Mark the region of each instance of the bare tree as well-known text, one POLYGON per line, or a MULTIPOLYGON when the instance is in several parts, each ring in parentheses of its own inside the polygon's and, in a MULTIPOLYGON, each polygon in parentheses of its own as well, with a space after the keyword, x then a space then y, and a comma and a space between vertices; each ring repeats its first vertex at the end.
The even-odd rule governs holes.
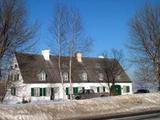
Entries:
POLYGON ((69 72, 70 90, 70 97, 72 100, 72 93, 73 95, 72 86, 72 59, 77 51, 84 53, 90 52, 89 51, 90 49, 92 44, 92 40, 84 34, 84 30, 82 26, 82 23, 80 15, 78 11, 78 10, 72 8, 64 4, 58 4, 56 9, 56 13, 54 17, 54 25, 55 26, 51 27, 52 34, 53 32, 55 37, 56 42, 56 46, 58 51, 59 60, 58 61, 59 67, 59 71, 62 84, 63 84, 63 80, 61 62, 61 57, 62 55, 69 56, 69 72))
POLYGON ((24 5, 23 0, 1 0, 0 3, 0 60, 5 55, 12 52, 15 52, 16 49, 18 49, 24 45, 24 44, 27 45, 26 43, 32 42, 30 40, 35 36, 36 30, 36 25, 30 25, 30 27, 27 23, 26 13, 26 9, 24 5))
POLYGON ((104 62, 104 67, 107 80, 106 78, 107 85, 108 83, 109 91, 110 95, 114 95, 114 90, 112 88, 113 85, 114 87, 116 80, 121 78, 121 74, 124 73, 126 66, 125 68, 124 61, 124 56, 122 51, 121 50, 113 49, 112 49, 109 56, 108 57, 107 53, 103 53, 104 59, 105 57, 103 64, 104 62), (111 58, 108 58, 109 57, 111 58))
POLYGON ((66 6, 62 4, 57 4, 56 8, 55 9, 54 18, 53 22, 49 28, 49 30, 55 40, 56 44, 56 49, 57 53, 55 54, 58 54, 58 68, 61 81, 63 90, 63 98, 64 96, 64 88, 63 83, 64 85, 63 81, 64 83, 62 72, 61 63, 62 65, 61 60, 61 56, 66 54, 65 53, 66 49, 65 50, 67 39, 68 26, 67 19, 68 19, 67 16, 68 12, 67 14, 68 9, 67 6, 66 6))
POLYGON ((153 90, 155 89, 151 87, 155 86, 156 80, 155 74, 153 69, 155 68, 150 67, 147 63, 143 63, 145 64, 138 65, 135 70, 134 75, 134 81, 132 81, 136 84, 134 85, 136 89, 137 87, 138 89, 143 88, 153 90))
POLYGON ((70 33, 69 33, 70 35, 68 41, 68 53, 70 58, 69 61, 69 73, 70 89, 70 97, 72 100, 72 93, 73 95, 72 86, 72 59, 76 53, 76 52, 80 52, 85 54, 86 53, 90 51, 91 49, 92 44, 92 40, 89 36, 88 38, 84 33, 84 30, 81 17, 79 11, 75 9, 71 8, 69 12, 70 17, 68 18, 70 18, 68 22, 69 22, 70 33))
MULTIPOLYGON (((22 0, 0 0, 0 62, 1 66, 3 64, 7 64, 5 60, 5 63, 3 61, 4 56, 10 59, 10 58, 16 50, 22 50, 22 48, 30 47, 34 45, 35 43, 32 38, 35 36, 37 27, 38 27, 37 24, 32 25, 27 23, 27 13, 26 9, 24 5, 24 1, 22 0)), ((8 80, 4 82, 8 85, 5 86, 6 88, 11 85, 9 83, 10 81, 8 80)), ((9 69, 5 67, 5 71, 7 71, 9 69)), ((8 62, 9 60, 7 58, 7 60, 8 62)), ((1 68, 0 71, 1 73, 1 68)), ((4 99, 4 96, 3 97, 4 99)))
POLYGON ((160 6, 153 7, 152 5, 148 4, 146 4, 144 8, 138 11, 136 14, 131 20, 129 26, 130 24, 130 33, 131 39, 128 46, 130 50, 131 50, 133 54, 132 55, 133 61, 139 64, 143 63, 147 63, 146 62, 153 67, 156 75, 159 86, 159 91, 160 89, 160 6))

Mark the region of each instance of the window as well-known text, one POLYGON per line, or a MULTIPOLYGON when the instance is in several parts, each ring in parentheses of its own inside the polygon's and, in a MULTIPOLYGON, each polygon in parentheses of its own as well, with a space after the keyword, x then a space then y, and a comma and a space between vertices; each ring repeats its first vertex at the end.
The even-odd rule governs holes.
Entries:
POLYGON ((11 87, 11 95, 15 96, 16 94, 16 88, 15 87, 11 87))
POLYGON ((100 91, 100 88, 98 86, 97 88, 97 93, 101 92, 100 91))
POLYGON ((11 75, 8 75, 8 80, 11 81, 13 80, 13 74, 9 74, 11 75))
POLYGON ((131 91, 130 90, 129 86, 126 86, 126 89, 127 93, 131 91))
POLYGON ((87 73, 83 72, 81 78, 82 76, 82 80, 87 81, 87 73))
POLYGON ((42 75, 41 78, 42 81, 46 80, 47 76, 44 72, 40 75, 42 75))
POLYGON ((105 87, 103 87, 103 92, 105 92, 105 87))
POLYGON ((130 91, 130 87, 128 86, 123 86, 123 92, 125 93, 129 93, 130 91))
POLYGON ((34 88, 35 94, 35 96, 39 97, 40 94, 38 93, 40 92, 38 87, 36 88, 34 88))
POLYGON ((68 68, 68 64, 66 63, 62 63, 62 68, 68 68))
POLYGON ((100 64, 98 63, 96 63, 95 66, 97 68, 101 68, 100 64))
POLYGON ((69 87, 67 87, 66 90, 66 95, 69 95, 69 87))
POLYGON ((38 96, 36 97, 41 96, 46 96, 46 88, 31 88, 31 96, 38 96))
POLYGON ((120 80, 121 76, 119 74, 117 77, 117 80, 120 80))
POLYGON ((82 90, 85 91, 85 87, 82 87, 82 90))
POLYGON ((47 75, 43 70, 39 75, 39 80, 44 81, 47 79, 47 75))
POLYGON ((64 81, 68 81, 68 74, 69 73, 65 72, 63 74, 63 79, 64 81))
POLYGON ((104 75, 101 73, 99 73, 99 80, 102 81, 104 80, 104 75))
POLYGON ((19 74, 15 74, 14 77, 14 81, 18 81, 19 79, 19 74))

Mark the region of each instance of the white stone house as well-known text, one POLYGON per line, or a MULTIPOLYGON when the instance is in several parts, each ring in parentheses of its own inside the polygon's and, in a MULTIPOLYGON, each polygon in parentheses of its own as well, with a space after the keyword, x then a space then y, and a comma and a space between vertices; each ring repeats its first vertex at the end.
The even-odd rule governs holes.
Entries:
MULTIPOLYGON (((12 83, 8 90, 4 99, 4 102, 11 103, 15 103, 22 102, 22 100, 35 101, 47 100, 45 101, 64 99, 68 99, 69 91, 71 85, 72 85, 73 91, 74 94, 83 89, 93 89, 95 93, 100 92, 107 92, 109 91, 108 87, 105 73, 103 69, 103 65, 102 63, 105 58, 96 58, 82 57, 82 53, 77 53, 74 58, 73 56, 72 69, 72 84, 69 83, 69 77, 68 79, 69 73, 68 67, 69 61, 69 57, 61 57, 61 62, 63 78, 64 82, 63 86, 62 86, 59 73, 58 70, 58 57, 56 56, 52 56, 50 55, 48 50, 42 51, 42 55, 29 54, 23 53, 15 53, 15 56, 12 63, 11 68, 9 75, 8 80, 12 81, 12 83)), ((118 76, 116 80, 116 85, 120 85, 121 89, 121 94, 123 95, 128 94, 132 94, 132 83, 128 76, 125 72, 123 72, 118 76)))

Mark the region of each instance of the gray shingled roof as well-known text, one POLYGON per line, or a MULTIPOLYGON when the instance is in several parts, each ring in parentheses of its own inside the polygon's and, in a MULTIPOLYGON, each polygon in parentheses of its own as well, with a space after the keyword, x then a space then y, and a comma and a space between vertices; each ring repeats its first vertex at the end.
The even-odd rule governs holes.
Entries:
MULTIPOLYGON (((58 70, 58 57, 56 56, 50 56, 50 61, 45 61, 42 55, 37 55, 20 53, 16 53, 16 56, 21 73, 24 81, 24 83, 61 83, 58 70), (47 80, 45 81, 40 81, 38 78, 38 74, 42 71, 44 71, 47 75, 47 80)), ((94 83, 96 82, 100 82, 98 77, 98 73, 103 73, 104 75, 104 81, 102 82, 106 82, 107 80, 107 79, 104 68, 104 63, 103 65, 104 60, 109 61, 107 62, 111 61, 110 59, 94 58, 82 57, 83 61, 84 62, 80 63, 75 59, 77 58, 73 58, 72 67, 72 81, 73 83, 90 82, 94 83), (79 74, 85 71, 87 73, 88 77, 87 76, 88 80, 86 81, 82 81, 79 74)), ((68 72, 69 57, 61 57, 62 61, 61 63, 62 63, 63 72, 68 72)), ((116 80, 116 82, 131 82, 131 81, 126 73, 123 71, 121 74, 121 78, 120 80, 116 80)))

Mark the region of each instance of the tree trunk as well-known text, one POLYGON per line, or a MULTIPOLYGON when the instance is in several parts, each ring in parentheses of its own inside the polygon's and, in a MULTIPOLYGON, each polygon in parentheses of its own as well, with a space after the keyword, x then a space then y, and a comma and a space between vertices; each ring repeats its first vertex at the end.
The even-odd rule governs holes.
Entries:
POLYGON ((157 67, 157 75, 156 78, 157 76, 158 86, 158 91, 160 91, 160 64, 158 64, 157 67))
POLYGON ((72 75, 71 77, 72 73, 72 56, 70 54, 69 67, 69 75, 70 89, 70 99, 72 100, 73 99, 73 95, 72 82, 72 77, 71 79, 72 75))
POLYGON ((61 55, 59 53, 58 62, 59 72, 62 86, 62 90, 63 94, 62 98, 64 101, 64 84, 62 72, 61 65, 61 55))

